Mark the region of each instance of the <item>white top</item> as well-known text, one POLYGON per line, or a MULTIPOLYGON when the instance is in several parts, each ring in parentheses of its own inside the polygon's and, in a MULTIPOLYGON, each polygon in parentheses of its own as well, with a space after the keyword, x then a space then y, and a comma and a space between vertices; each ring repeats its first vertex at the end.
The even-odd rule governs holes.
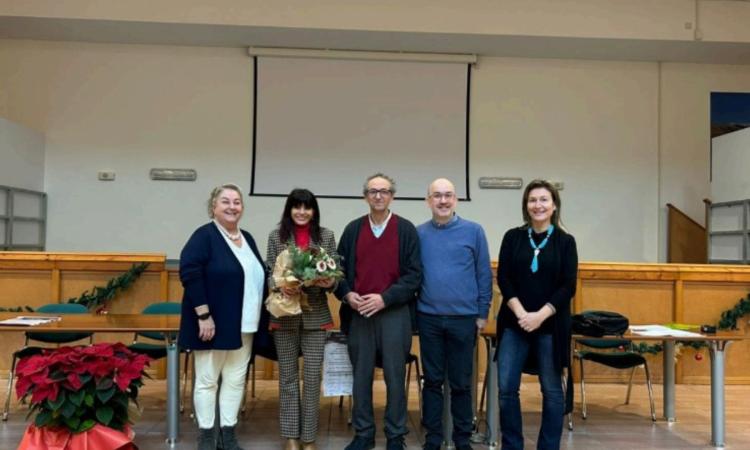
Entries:
POLYGON ((368 217, 371 229, 375 237, 378 238, 381 236, 388 224, 392 216, 392 212, 390 210, 389 213, 385 220, 380 224, 375 224, 372 220, 371 216, 368 213, 368 217))
POLYGON ((251 250, 243 234, 240 234, 241 238, 241 248, 236 245, 222 232, 222 236, 242 267, 244 274, 243 307, 242 312, 241 333, 253 333, 257 331, 260 318, 260 309, 263 301, 262 294, 265 274, 261 265, 251 250))

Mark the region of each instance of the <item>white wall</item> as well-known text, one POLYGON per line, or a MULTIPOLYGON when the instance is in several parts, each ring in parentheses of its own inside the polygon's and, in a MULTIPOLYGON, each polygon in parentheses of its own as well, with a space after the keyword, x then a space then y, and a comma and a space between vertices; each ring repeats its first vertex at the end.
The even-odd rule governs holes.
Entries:
POLYGON ((45 191, 44 174, 45 140, 43 134, 21 125, 0 117, 0 185, 39 191, 45 191))
POLYGON ((750 92, 750 66, 733 65, 672 64, 661 65, 660 90, 660 182, 659 189, 660 221, 659 260, 664 261, 666 257, 666 203, 671 203, 702 225, 705 221, 705 211, 702 199, 711 197, 709 178, 710 140, 710 92, 750 92))
MULTIPOLYGON (((229 180, 249 186, 252 98, 250 61, 241 49, 230 49, 18 41, 0 41, 0 68, 15 67, 11 72, 0 69, 0 81, 7 87, 10 116, 47 132, 46 184, 49 195, 48 250, 105 251, 157 251, 175 258, 189 233, 205 219, 204 200, 212 185, 229 180), (198 169, 198 182, 150 182, 147 171, 153 167, 182 167, 198 169), (118 176, 115 182, 96 181, 97 170, 114 170, 118 176)), ((520 223, 520 191, 479 191, 475 186, 478 176, 495 175, 551 178, 565 182, 563 218, 579 241, 582 260, 653 261, 657 259, 658 195, 658 68, 656 64, 610 62, 483 58, 472 79, 471 159, 473 202, 460 204, 460 213, 485 225, 494 254, 505 230, 520 223)), ((245 223, 264 248, 266 234, 279 219, 283 198, 250 198, 245 223)), ((322 200, 324 223, 339 233, 347 221, 367 210, 360 200, 322 200)), ((428 211, 422 202, 396 202, 393 209, 417 223, 427 219, 428 211)), ((430 171, 428 162, 414 170, 430 171)))
POLYGON ((711 182, 711 198, 713 202, 721 202, 750 199, 750 127, 713 138, 712 143, 713 170, 714 176, 711 182))

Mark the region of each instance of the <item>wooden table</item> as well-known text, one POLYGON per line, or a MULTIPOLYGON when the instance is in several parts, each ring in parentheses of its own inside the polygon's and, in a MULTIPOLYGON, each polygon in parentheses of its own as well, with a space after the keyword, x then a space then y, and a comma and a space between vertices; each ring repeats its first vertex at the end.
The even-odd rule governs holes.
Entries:
MULTIPOLYGON (((660 341, 663 346, 663 408, 664 418, 670 422, 676 421, 675 408, 675 342, 680 341, 693 341, 706 342, 709 346, 711 365, 711 444, 717 447, 723 447, 725 443, 725 392, 724 388, 725 366, 725 352, 730 342, 750 339, 750 336, 736 332, 720 332, 716 334, 703 334, 699 336, 687 338, 683 337, 661 336, 646 337, 634 334, 629 331, 622 336, 608 336, 593 339, 607 339, 611 340, 622 339, 637 341, 660 341)), ((496 348, 496 323, 492 322, 485 327, 481 334, 487 344, 488 356, 487 366, 488 388, 487 400, 488 442, 491 449, 497 448, 497 421, 495 417, 497 409, 497 366, 492 361, 496 348)), ((593 338, 586 336, 574 335, 573 340, 593 338)))
MULTIPOLYGON (((34 326, 0 326, 0 332, 43 332, 47 333, 86 332, 164 332, 166 339, 167 361, 167 442, 171 445, 177 441, 179 433, 179 352, 173 334, 179 330, 180 317, 175 315, 110 314, 104 315, 74 314, 63 314, 60 321, 34 326)), ((0 312, 0 320, 10 319, 20 315, 31 316, 35 314, 22 312, 18 313, 10 313, 0 312)), ((36 314, 41 316, 50 316, 53 314, 36 314)), ((7 395, 12 395, 10 390, 7 395)))

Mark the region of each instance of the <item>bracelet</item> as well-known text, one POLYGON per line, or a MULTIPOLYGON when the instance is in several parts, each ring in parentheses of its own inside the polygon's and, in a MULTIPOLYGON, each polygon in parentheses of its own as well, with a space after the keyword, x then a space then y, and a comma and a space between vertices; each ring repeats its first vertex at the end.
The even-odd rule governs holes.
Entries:
POLYGON ((211 316, 210 312, 208 312, 198 315, 197 316, 198 320, 206 320, 210 318, 211 318, 211 316))

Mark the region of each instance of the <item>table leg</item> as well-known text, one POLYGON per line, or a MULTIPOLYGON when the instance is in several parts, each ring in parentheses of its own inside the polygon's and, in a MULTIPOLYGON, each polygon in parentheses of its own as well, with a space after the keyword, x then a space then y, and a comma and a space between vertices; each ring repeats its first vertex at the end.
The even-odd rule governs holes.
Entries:
POLYGON ((487 408, 486 412, 487 426, 487 444, 489 450, 498 450, 499 403, 498 392, 498 383, 497 366, 493 360, 495 350, 496 340, 485 336, 485 341, 487 348, 487 366, 486 370, 487 396, 487 408))
POLYGON ((731 341, 710 341, 709 344, 711 364, 711 444, 716 447, 724 447, 725 441, 725 392, 724 387, 725 365, 725 349, 731 341))
POLYGON ((179 435, 179 353, 177 343, 169 336, 167 342, 167 409, 166 413, 167 425, 167 443, 173 445, 176 443, 179 435))
POLYGON ((669 422, 675 422, 675 382, 675 340, 663 340, 663 408, 664 418, 669 422))
POLYGON ((443 427, 443 449, 447 450, 455 448, 453 443, 452 434, 453 427, 451 409, 451 391, 449 381, 446 379, 443 386, 443 413, 442 417, 443 427))

